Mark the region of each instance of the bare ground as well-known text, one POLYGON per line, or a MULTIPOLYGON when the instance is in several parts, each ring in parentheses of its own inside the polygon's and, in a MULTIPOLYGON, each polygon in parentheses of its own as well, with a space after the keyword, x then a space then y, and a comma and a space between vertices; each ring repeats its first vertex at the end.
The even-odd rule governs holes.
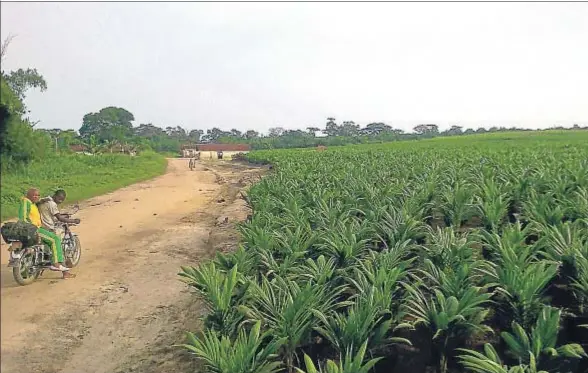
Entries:
POLYGON ((173 344, 184 343, 184 331, 196 331, 204 311, 185 285, 178 280, 177 274, 181 265, 193 265, 217 251, 231 249, 237 242, 235 223, 245 219, 249 212, 239 193, 243 188, 259 179, 264 169, 256 167, 222 162, 199 164, 196 170, 189 172, 186 160, 171 159, 166 174, 153 180, 128 187, 84 202, 78 215, 83 223, 74 228, 80 237, 83 247, 81 264, 74 271, 78 278, 62 281, 57 274, 46 272, 35 284, 20 288, 13 280, 11 270, 6 267, 7 257, 6 247, 2 244, 1 293, 1 372, 6 373, 34 372, 39 373, 146 373, 193 372, 196 367, 194 358, 173 344))

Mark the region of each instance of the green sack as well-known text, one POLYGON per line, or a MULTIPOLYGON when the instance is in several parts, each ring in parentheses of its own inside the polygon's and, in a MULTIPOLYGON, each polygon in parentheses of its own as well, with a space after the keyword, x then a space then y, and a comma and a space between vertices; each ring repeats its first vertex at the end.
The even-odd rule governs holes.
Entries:
POLYGON ((7 222, 0 228, 0 232, 5 242, 9 243, 13 241, 18 241, 22 242, 24 247, 35 245, 38 241, 38 233, 37 235, 38 228, 34 225, 26 222, 18 221, 16 222, 7 222))

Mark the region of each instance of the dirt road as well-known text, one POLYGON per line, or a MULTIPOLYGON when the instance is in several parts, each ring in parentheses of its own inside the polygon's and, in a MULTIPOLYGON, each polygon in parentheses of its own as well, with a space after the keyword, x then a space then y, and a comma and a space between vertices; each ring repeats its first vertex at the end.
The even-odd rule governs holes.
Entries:
POLYGON ((78 278, 60 281, 58 274, 47 272, 34 284, 24 287, 16 285, 7 263, 6 246, 2 245, 1 287, 1 372, 6 373, 122 373, 137 372, 146 373, 191 372, 195 367, 194 359, 178 348, 170 347, 175 343, 182 343, 184 330, 196 330, 202 310, 186 286, 179 281, 177 274, 181 265, 193 265, 219 247, 234 244, 236 237, 234 223, 245 218, 248 213, 244 201, 238 198, 238 190, 259 179, 262 169, 227 163, 201 163, 190 173, 186 160, 170 159, 167 173, 153 180, 128 187, 84 202, 78 215, 83 224, 73 229, 79 234, 83 248, 80 266, 72 271, 78 278))

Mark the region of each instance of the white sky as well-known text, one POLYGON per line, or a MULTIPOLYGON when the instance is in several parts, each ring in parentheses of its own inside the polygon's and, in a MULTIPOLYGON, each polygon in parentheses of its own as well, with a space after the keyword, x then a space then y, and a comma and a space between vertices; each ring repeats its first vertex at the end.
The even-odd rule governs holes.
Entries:
POLYGON ((289 128, 322 127, 327 116, 363 124, 378 120, 406 130, 419 123, 437 123, 443 128, 456 123, 469 127, 497 125, 543 128, 555 125, 588 124, 588 3, 226 3, 1 3, 1 39, 9 33, 17 34, 8 50, 2 69, 37 67, 49 84, 45 93, 29 92, 26 102, 42 128, 79 128, 84 114, 97 111, 106 106, 121 106, 135 114, 136 124, 150 122, 163 127, 180 125, 189 129, 223 128, 253 129, 264 132, 275 125, 289 128))

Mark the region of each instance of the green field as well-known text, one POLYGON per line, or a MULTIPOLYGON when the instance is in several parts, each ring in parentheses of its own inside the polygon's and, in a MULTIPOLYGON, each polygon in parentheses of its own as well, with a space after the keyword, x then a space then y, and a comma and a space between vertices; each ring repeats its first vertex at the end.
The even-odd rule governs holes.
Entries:
POLYGON ((208 372, 311 372, 347 373, 372 372, 486 372, 490 373, 587 372, 588 322, 588 131, 549 131, 479 135, 395 143, 328 148, 325 152, 290 150, 250 152, 251 161, 273 163, 275 171, 249 190, 247 198, 253 209, 252 219, 241 226, 243 244, 237 252, 222 254, 196 267, 184 267, 181 276, 197 290, 210 312, 205 319, 205 330, 191 337, 186 346, 202 360, 208 372))
POLYGON ((61 188, 65 189, 68 195, 66 203, 70 203, 112 191, 121 187, 159 175, 166 171, 167 162, 163 156, 153 153, 149 153, 133 157, 122 155, 105 154, 96 156, 76 155, 65 155, 52 157, 42 162, 35 162, 23 167, 3 173, 1 180, 1 219, 11 218, 17 215, 18 202, 29 187, 39 187, 42 196, 49 195, 56 189, 61 188))

